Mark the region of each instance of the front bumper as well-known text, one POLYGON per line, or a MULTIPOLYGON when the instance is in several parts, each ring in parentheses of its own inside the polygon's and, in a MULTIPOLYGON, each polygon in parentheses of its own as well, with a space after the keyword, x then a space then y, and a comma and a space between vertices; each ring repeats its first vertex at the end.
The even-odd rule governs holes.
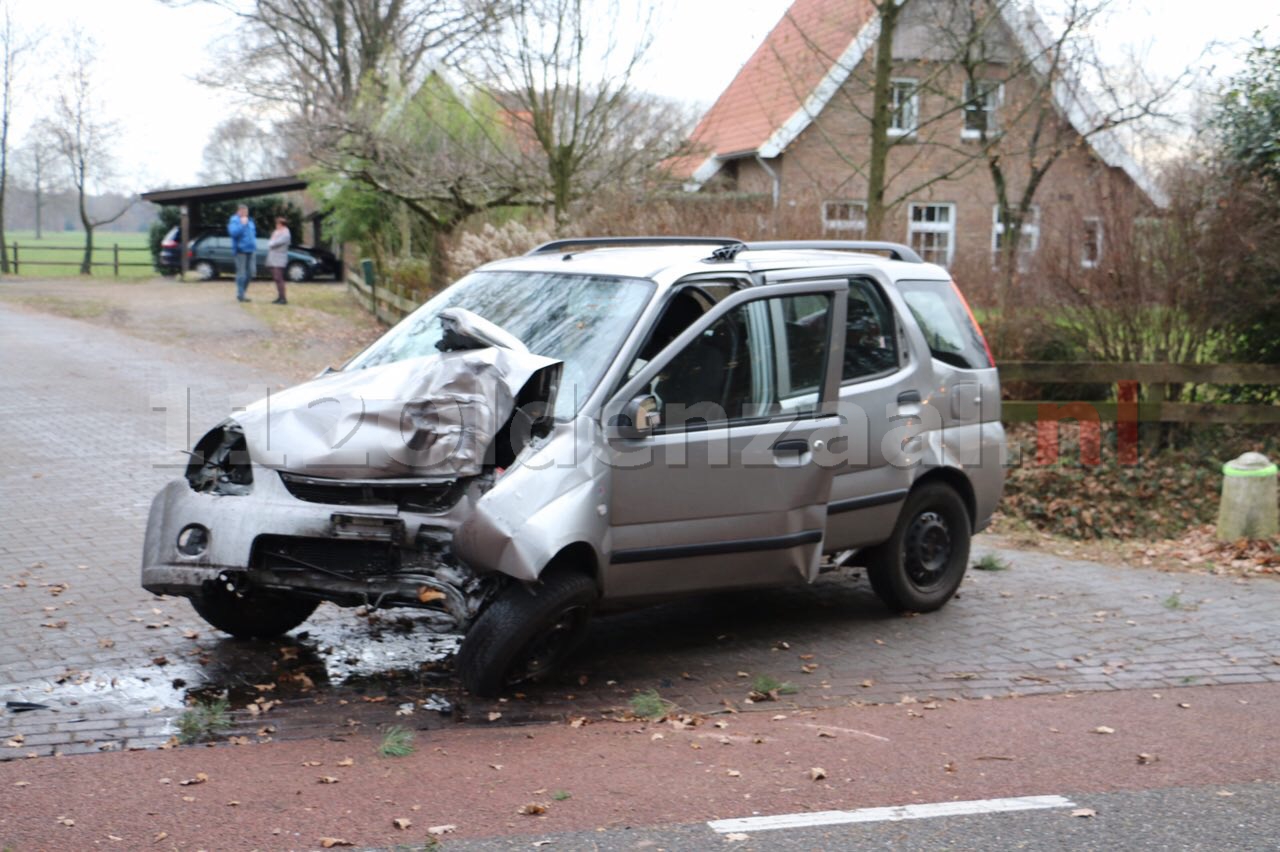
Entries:
POLYGON ((171 481, 153 498, 142 557, 141 586, 154 593, 195 598, 221 585, 240 592, 262 589, 326 600, 345 606, 411 606, 442 611, 459 623, 474 615, 484 594, 481 580, 452 556, 451 539, 458 525, 467 518, 486 485, 480 477, 470 482, 452 505, 436 514, 399 511, 396 505, 339 505, 302 500, 290 493, 275 470, 254 465, 252 492, 239 496, 196 493, 184 478, 171 481), (186 554, 178 547, 181 532, 195 524, 207 531, 202 550, 186 554))

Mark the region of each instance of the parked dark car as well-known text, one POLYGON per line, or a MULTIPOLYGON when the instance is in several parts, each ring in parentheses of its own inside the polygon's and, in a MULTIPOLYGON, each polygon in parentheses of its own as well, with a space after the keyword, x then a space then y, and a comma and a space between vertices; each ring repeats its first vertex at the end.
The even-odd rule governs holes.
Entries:
MULTIPOLYGON (((200 280, 211 280, 222 275, 235 276, 235 264, 229 236, 215 231, 205 231, 196 235, 188 246, 189 267, 200 280)), ((327 276, 338 276, 339 266, 336 256, 326 250, 293 244, 289 249, 286 276, 288 280, 296 282, 327 276)), ((174 227, 165 236, 161 243, 158 266, 162 272, 176 272, 180 266, 178 227, 174 227)), ((257 238, 257 278, 270 278, 270 272, 266 266, 267 238, 257 238)))

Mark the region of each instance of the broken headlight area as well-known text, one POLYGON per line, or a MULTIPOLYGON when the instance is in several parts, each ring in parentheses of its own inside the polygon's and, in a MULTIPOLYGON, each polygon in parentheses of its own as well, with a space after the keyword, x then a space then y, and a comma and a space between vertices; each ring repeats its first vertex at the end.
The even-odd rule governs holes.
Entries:
POLYGON ((280 478, 291 496, 304 501, 323 504, 360 506, 371 505, 395 505, 401 512, 437 513, 453 507, 467 491, 468 481, 461 479, 439 482, 371 480, 345 480, 306 476, 280 471, 280 478))
POLYGON ((240 425, 230 418, 213 429, 197 442, 192 452, 185 476, 193 491, 200 493, 241 496, 248 494, 252 489, 253 477, 245 435, 240 425))
POLYGON ((414 547, 404 547, 395 537, 329 538, 260 534, 253 543, 250 572, 237 579, 246 586, 251 584, 307 593, 344 606, 364 606, 369 608, 406 607, 438 612, 437 627, 443 630, 464 630, 501 585, 501 578, 493 575, 477 576, 453 556, 448 546, 428 535, 420 535, 414 547))

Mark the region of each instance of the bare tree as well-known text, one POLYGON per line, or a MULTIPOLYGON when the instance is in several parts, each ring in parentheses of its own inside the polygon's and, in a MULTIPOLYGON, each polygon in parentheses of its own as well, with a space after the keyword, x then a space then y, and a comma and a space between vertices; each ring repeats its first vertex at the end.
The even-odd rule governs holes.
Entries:
POLYGON ((540 198, 529 194, 524 180, 513 164, 519 160, 512 150, 518 142, 499 117, 482 102, 469 101, 438 75, 432 75, 418 88, 390 101, 386 108, 378 102, 356 104, 343 118, 313 125, 313 153, 316 163, 330 174, 398 201, 427 224, 432 238, 428 253, 437 271, 442 270, 443 259, 433 242, 450 233, 470 215, 499 207, 536 204, 540 198))
POLYGON ((519 144, 514 150, 526 161, 520 167, 532 187, 547 197, 558 227, 566 223, 571 202, 608 184, 616 185, 644 174, 673 151, 669 124, 654 101, 635 92, 630 84, 650 45, 652 9, 636 20, 628 20, 627 5, 618 1, 586 4, 581 0, 515 0, 501 25, 477 37, 476 49, 468 52, 460 66, 474 87, 494 101, 494 108, 514 130, 519 144))
POLYGON ((9 177, 9 141, 16 79, 25 56, 32 52, 39 43, 39 36, 21 32, 14 23, 9 5, 6 1, 0 9, 0 90, 0 190, 0 272, 7 274, 10 270, 4 219, 4 203, 9 177))
POLYGON ((44 210, 49 192, 56 192, 62 185, 58 178, 60 173, 55 135, 47 119, 41 119, 29 130, 22 145, 15 150, 15 164, 23 185, 32 192, 34 209, 35 238, 42 239, 44 210))
POLYGON ((286 108, 295 116, 338 115, 353 107, 361 96, 381 99, 389 91, 421 81, 426 69, 467 44, 474 35, 495 23, 501 0, 247 0, 163 0, 172 5, 208 4, 226 9, 243 22, 225 46, 223 59, 201 82, 238 92, 258 104, 286 108))
POLYGON ((85 245, 80 271, 84 275, 92 274, 93 230, 117 220, 129 210, 134 201, 127 203, 112 215, 96 219, 90 215, 87 202, 90 191, 109 181, 112 173, 112 159, 109 149, 117 134, 116 125, 104 118, 93 90, 96 60, 96 45, 91 37, 75 28, 67 40, 69 63, 62 76, 63 83, 49 123, 58 153, 68 168, 70 180, 77 193, 79 217, 85 232, 85 245))
POLYGON ((246 116, 234 116, 219 123, 213 130, 203 150, 203 167, 200 180, 207 182, 241 182, 265 177, 280 173, 286 168, 286 158, 278 140, 274 140, 257 122, 246 116))

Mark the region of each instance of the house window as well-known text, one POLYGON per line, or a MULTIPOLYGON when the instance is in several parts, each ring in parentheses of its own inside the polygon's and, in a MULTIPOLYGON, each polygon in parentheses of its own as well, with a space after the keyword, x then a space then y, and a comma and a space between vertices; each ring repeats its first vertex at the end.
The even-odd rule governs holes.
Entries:
POLYGON ((925 261, 946 266, 950 265, 954 252, 955 214, 955 205, 950 203, 936 204, 925 204, 913 203, 909 205, 908 230, 908 243, 925 261))
POLYGON ((918 129, 919 101, 918 82, 913 79, 905 78, 891 80, 890 96, 891 114, 889 131, 891 136, 905 136, 914 135, 918 129))
POLYGON ((964 100, 964 124, 962 134, 962 138, 979 138, 986 134, 992 134, 997 130, 996 112, 1000 99, 1001 88, 999 83, 994 81, 970 81, 965 83, 964 100))
POLYGON ((844 232, 853 237, 862 237, 866 230, 866 203, 861 201, 836 201, 824 201, 822 213, 824 230, 844 232))
POLYGON ((1102 219, 1095 217, 1085 217, 1084 222, 1084 243, 1082 249, 1082 268, 1094 268, 1100 263, 1103 252, 1103 230, 1102 219))
MULTIPOLYGON (((1028 211, 1021 225, 1021 232, 1018 249, 1020 266, 1035 253, 1038 248, 1040 228, 1040 211, 1038 206, 1032 206, 1028 211)), ((992 248, 994 254, 999 255, 1003 247, 1006 228, 1005 218, 1001 213, 1000 205, 994 205, 993 210, 992 248)))

